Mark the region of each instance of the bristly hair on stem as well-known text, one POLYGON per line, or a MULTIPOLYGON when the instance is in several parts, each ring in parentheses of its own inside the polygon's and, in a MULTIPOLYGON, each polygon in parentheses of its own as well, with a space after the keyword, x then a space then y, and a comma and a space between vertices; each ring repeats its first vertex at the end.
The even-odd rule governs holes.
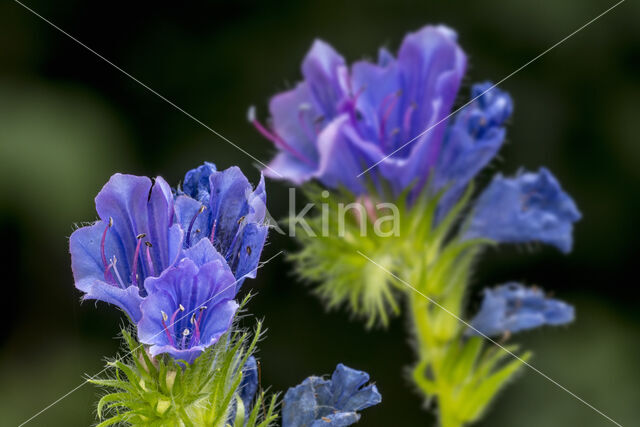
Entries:
POLYGON ((259 391, 247 408, 240 395, 245 363, 254 352, 262 330, 262 322, 258 322, 253 333, 233 328, 191 364, 163 355, 151 358, 144 347, 126 329, 122 330, 125 356, 108 362, 109 372, 107 378, 89 378, 88 381, 107 390, 97 404, 97 415, 100 420, 99 427, 114 425, 156 425, 195 426, 204 425, 220 427, 267 427, 272 425, 277 418, 277 394, 267 398, 264 391, 259 391))

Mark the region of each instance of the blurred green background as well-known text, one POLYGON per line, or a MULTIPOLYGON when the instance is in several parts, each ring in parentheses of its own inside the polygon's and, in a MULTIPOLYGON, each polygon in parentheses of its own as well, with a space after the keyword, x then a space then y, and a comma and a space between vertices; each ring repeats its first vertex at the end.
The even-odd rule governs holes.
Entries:
MULTIPOLYGON (((0 236, 3 297, 0 313, 0 425, 17 425, 101 369, 105 358, 119 351, 116 337, 122 318, 105 304, 79 303, 79 293, 73 286, 66 241, 75 224, 95 219, 93 198, 114 171, 163 176, 176 184, 187 170, 209 159, 223 168, 238 164, 255 183, 260 173, 252 160, 12 1, 0 4, 0 236)), ((549 248, 502 247, 487 254, 476 274, 475 289, 513 279, 541 285, 577 306, 577 322, 566 328, 539 330, 516 337, 536 354, 532 364, 622 424, 634 426, 638 419, 640 335, 637 282, 640 183, 639 106, 640 92, 640 4, 628 1, 503 84, 514 97, 516 107, 506 146, 492 169, 512 173, 519 167, 548 166, 575 198, 585 217, 576 227, 574 252, 568 258, 549 248)), ((351 60, 375 56, 380 44, 396 49, 404 34, 427 23, 446 23, 457 30, 470 64, 459 101, 466 100, 471 82, 490 79, 496 82, 614 3, 606 1, 364 1, 214 1, 177 4, 29 0, 25 3, 263 161, 268 160, 274 151, 245 120, 247 107, 255 103, 264 116, 268 97, 299 79, 299 63, 314 38, 321 36, 351 60)), ((330 373, 339 361, 371 373, 383 395, 383 404, 365 412, 362 426, 434 425, 416 393, 405 383, 406 367, 414 360, 402 318, 396 319, 388 330, 367 332, 344 312, 325 312, 320 302, 288 273, 291 267, 280 257, 262 269, 257 279, 246 284, 258 292, 249 309, 270 328, 260 347, 263 385, 280 392, 311 374, 330 373)), ((528 370, 504 392, 480 426, 609 426, 605 419, 534 372, 528 370)), ((86 426, 95 422, 96 388, 84 386, 31 422, 33 426, 86 426)), ((286 185, 268 181, 269 209, 276 219, 287 214, 286 185)), ((262 259, 296 247, 289 238, 273 234, 262 259)))

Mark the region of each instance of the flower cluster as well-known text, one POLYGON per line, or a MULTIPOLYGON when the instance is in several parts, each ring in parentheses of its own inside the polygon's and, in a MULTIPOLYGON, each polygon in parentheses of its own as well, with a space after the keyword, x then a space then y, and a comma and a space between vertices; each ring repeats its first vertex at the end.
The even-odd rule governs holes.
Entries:
POLYGON ((315 41, 301 64, 303 80, 290 90, 275 95, 269 102, 269 127, 260 123, 252 106, 248 117, 259 132, 276 146, 278 152, 264 172, 269 177, 287 180, 304 187, 312 200, 320 200, 318 188, 305 183, 316 180, 332 191, 328 206, 362 201, 368 220, 375 221, 374 202, 393 202, 399 217, 398 233, 363 233, 376 230, 357 217, 341 236, 324 232, 325 212, 309 221, 311 233, 297 237, 303 248, 294 256, 300 277, 319 284, 317 291, 331 307, 345 303, 356 314, 368 317, 368 325, 387 322, 387 310, 399 311, 395 295, 403 292, 409 300, 419 356, 413 379, 426 396, 438 395, 443 425, 460 425, 476 420, 500 386, 516 371, 524 357, 500 370, 489 352, 482 353, 473 332, 488 336, 573 321, 573 308, 563 302, 545 297, 541 290, 510 284, 486 291, 481 310, 471 322, 475 331, 465 329, 458 320, 464 316, 472 267, 482 249, 491 244, 542 242, 567 253, 572 249, 573 224, 582 217, 575 203, 547 168, 534 172, 519 171, 513 178, 498 174, 474 200, 472 181, 495 158, 505 140, 505 125, 514 111, 511 96, 488 81, 472 85, 470 99, 454 111, 454 105, 466 68, 466 57, 453 30, 443 26, 427 26, 405 37, 396 55, 382 48, 376 62, 362 60, 349 65, 335 49, 321 40, 315 41), (443 367, 462 362, 458 350, 474 357, 465 364, 470 387, 455 384, 443 367), (462 388, 449 390, 461 400, 456 405, 446 389, 453 386, 462 388), (484 393, 482 383, 494 392, 484 393))
POLYGON ((263 223, 266 210, 264 181, 254 190, 240 170, 234 167, 218 172, 213 164, 208 163, 186 174, 183 189, 172 190, 161 176, 154 179, 116 173, 96 196, 96 210, 101 220, 77 230, 69 237, 75 286, 84 293, 83 299, 100 300, 120 307, 138 327, 138 338, 150 347, 150 354, 168 353, 176 358, 191 362, 206 348, 214 344, 229 327, 238 305, 235 301, 236 294, 245 278, 254 277, 269 227, 263 223))
MULTIPOLYGON (((103 301, 121 308, 136 326, 139 345, 126 330, 122 332, 129 349, 129 365, 119 361, 109 363, 127 379, 92 379, 93 383, 117 390, 102 397, 97 410, 100 417, 105 409, 115 413, 103 425, 124 422, 134 425, 231 425, 235 427, 269 426, 277 417, 275 395, 266 408, 264 392, 260 391, 258 364, 253 354, 261 329, 259 322, 252 342, 247 344, 247 333, 230 328, 240 304, 235 299, 245 278, 254 278, 267 234, 264 179, 254 188, 236 166, 220 172, 211 162, 187 172, 182 186, 173 190, 164 179, 115 174, 96 196, 96 207, 100 220, 75 231, 69 239, 75 286, 84 293, 83 299, 103 301), (167 353, 170 358, 156 358, 167 353)), ((286 405, 300 411, 301 416, 288 412, 288 417, 299 417, 312 412, 327 426, 348 426, 360 418, 356 411, 381 402, 375 385, 360 389, 368 379, 368 374, 339 365, 331 383, 325 383, 317 377, 311 377, 302 384, 325 384, 327 389, 318 402, 290 397, 286 405), (326 409, 330 403, 335 409, 329 414, 326 409), (341 397, 348 392, 352 398, 341 397)), ((288 421, 283 424, 290 427, 306 426, 306 421, 288 421)))

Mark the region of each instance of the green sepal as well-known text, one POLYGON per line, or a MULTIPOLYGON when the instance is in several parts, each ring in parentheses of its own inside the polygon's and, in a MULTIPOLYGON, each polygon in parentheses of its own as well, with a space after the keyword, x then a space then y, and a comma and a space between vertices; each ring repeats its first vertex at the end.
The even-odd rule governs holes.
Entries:
MULTIPOLYGON (((104 388, 109 392, 101 397, 97 405, 97 414, 101 421, 100 426, 118 425, 173 426, 196 426, 243 427, 270 426, 277 417, 275 404, 265 411, 256 410, 254 416, 245 417, 243 404, 241 413, 231 417, 231 411, 242 406, 237 404, 238 389, 243 377, 242 368, 254 350, 261 333, 261 324, 259 321, 252 337, 248 332, 232 331, 222 336, 217 343, 210 347, 191 364, 173 359, 167 355, 160 355, 151 359, 143 345, 139 344, 127 330, 122 331, 126 354, 124 358, 108 361, 109 378, 88 378, 89 382, 104 388)), ((260 391, 255 399, 255 406, 264 401, 264 392, 260 391)))

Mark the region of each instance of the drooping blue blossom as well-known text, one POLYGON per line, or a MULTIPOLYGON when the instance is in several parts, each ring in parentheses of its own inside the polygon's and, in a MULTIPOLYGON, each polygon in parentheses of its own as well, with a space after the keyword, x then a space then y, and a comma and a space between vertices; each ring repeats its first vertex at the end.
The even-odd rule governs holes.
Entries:
POLYGON ((439 210, 441 215, 446 214, 459 197, 469 183, 496 155, 502 146, 506 131, 503 125, 513 112, 513 103, 509 94, 495 87, 489 82, 472 85, 471 102, 459 111, 446 131, 442 148, 435 170, 434 183, 434 189, 439 190, 447 185, 447 191, 440 203, 439 210))
POLYGON ((565 254, 572 249, 572 239, 573 223, 580 219, 581 215, 572 199, 562 188, 554 176, 545 168, 541 168, 538 173, 520 172, 515 178, 506 178, 498 174, 480 196, 475 206, 466 235, 467 238, 486 238, 505 243, 520 243, 538 241, 555 246, 565 254))
POLYGON ((204 256, 194 256, 196 262, 189 258, 183 258, 173 267, 166 270, 158 277, 149 278, 144 282, 148 295, 140 305, 142 316, 138 324, 138 338, 140 342, 150 346, 149 351, 152 356, 168 352, 173 358, 191 363, 208 347, 216 343, 231 325, 239 303, 235 301, 235 279, 225 260, 220 257, 207 240, 197 245, 199 255, 209 252, 211 259, 204 256), (210 251, 202 250, 207 246, 211 247, 210 251))
POLYGON ((381 396, 374 384, 366 385, 369 381, 369 375, 365 372, 352 369, 339 363, 330 380, 326 380, 320 377, 313 376, 306 379, 299 385, 288 390, 284 396, 282 412, 282 427, 339 427, 348 426, 356 422, 360 419, 359 411, 381 402, 381 396))
POLYGON ((95 203, 100 220, 91 225, 77 229, 70 237, 70 248, 75 286, 84 293, 83 299, 101 300, 119 307, 127 313, 135 323, 140 319, 139 304, 147 292, 143 285, 146 278, 158 275, 177 261, 181 251, 183 234, 179 225, 173 223, 174 213, 174 204, 170 186, 159 176, 153 181, 146 177, 119 174, 115 174, 96 196, 95 203))
POLYGON ((302 63, 303 81, 293 89, 274 96, 270 102, 269 108, 272 118, 272 127, 268 129, 258 122, 252 109, 248 118, 264 136, 273 142, 279 151, 264 173, 271 177, 287 179, 298 185, 314 178, 331 188, 344 187, 356 194, 365 193, 365 183, 370 180, 377 184, 382 178, 389 182, 397 194, 412 184, 418 192, 427 180, 430 170, 437 163, 449 114, 466 67, 466 58, 456 41, 457 36, 453 30, 443 26, 428 26, 406 36, 395 59, 387 50, 381 49, 378 62, 360 61, 348 67, 344 59, 327 43, 317 40, 302 63), (366 175, 358 177, 362 170, 381 162, 366 175), (415 138, 413 142, 404 147, 406 143, 415 138))
POLYGON ((266 195, 263 177, 254 189, 238 167, 232 167, 219 172, 212 163, 205 164, 187 173, 182 188, 178 190, 175 201, 177 221, 181 224, 185 234, 182 247, 189 248, 203 239, 209 239, 219 253, 223 255, 238 281, 238 290, 246 277, 254 278, 260 257, 267 235, 268 227, 265 223, 266 207, 266 195))
POLYGON ((252 406, 253 400, 258 389, 258 369, 257 362, 254 356, 250 356, 242 369, 243 369, 243 377, 240 385, 239 394, 243 402, 246 411, 249 412, 252 406))
POLYGON ((469 335, 477 335, 494 336, 509 332, 513 333, 546 325, 562 325, 574 320, 574 308, 559 300, 546 297, 542 290, 532 287, 526 287, 518 283, 512 282, 490 289, 485 289, 484 296, 480 310, 471 321, 472 329, 467 330, 469 335))

